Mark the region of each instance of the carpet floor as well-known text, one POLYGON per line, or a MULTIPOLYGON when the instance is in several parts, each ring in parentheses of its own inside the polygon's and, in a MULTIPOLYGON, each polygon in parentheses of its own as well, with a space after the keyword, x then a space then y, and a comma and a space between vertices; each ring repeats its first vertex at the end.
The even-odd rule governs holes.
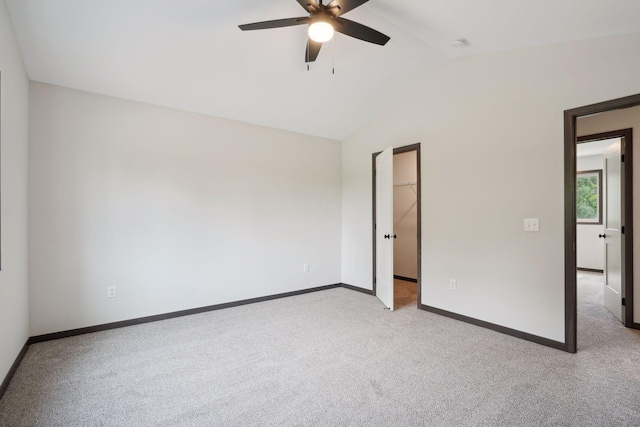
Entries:
POLYGON ((640 332, 624 328, 602 306, 601 275, 580 273, 578 354, 570 354, 409 307, 389 313, 375 297, 341 288, 261 303, 31 345, 0 404, 0 426, 158 426, 349 425, 520 426, 527 425, 640 426, 640 332))

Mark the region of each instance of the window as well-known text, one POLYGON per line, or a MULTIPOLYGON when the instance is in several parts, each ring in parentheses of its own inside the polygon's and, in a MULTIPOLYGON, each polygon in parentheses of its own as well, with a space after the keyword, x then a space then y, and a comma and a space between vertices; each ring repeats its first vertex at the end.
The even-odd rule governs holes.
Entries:
POLYGON ((576 208, 577 224, 602 224, 602 212, 601 208, 602 200, 602 170, 592 170, 588 171, 577 172, 576 200, 577 204, 576 208))

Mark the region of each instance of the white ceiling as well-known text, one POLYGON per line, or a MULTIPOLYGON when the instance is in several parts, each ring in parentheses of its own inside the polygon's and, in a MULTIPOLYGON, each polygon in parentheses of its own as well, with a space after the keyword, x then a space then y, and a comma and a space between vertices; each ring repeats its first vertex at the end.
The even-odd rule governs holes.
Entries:
POLYGON ((614 138, 612 139, 602 140, 598 141, 582 143, 577 144, 576 153, 576 157, 585 157, 589 156, 602 155, 606 148, 607 148, 612 144, 621 138, 614 138))
POLYGON ((333 51, 331 42, 325 44, 317 62, 307 72, 304 63, 306 26, 247 32, 237 29, 238 24, 305 15, 305 11, 293 0, 6 0, 30 78, 37 81, 313 135, 342 140, 370 120, 396 92, 406 90, 412 76, 422 75, 449 58, 510 49, 635 32, 640 31, 640 0, 372 0, 344 16, 387 34, 392 39, 384 48, 337 34, 333 51), (450 40, 461 37, 468 39, 468 47, 455 49, 449 46, 450 40), (330 73, 334 59, 336 74, 330 73))

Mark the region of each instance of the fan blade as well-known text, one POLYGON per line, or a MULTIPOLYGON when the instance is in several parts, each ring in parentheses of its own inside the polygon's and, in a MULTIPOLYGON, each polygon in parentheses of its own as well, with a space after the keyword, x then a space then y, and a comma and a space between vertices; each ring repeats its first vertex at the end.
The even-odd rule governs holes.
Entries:
POLYGON ((313 62, 315 61, 319 53, 322 46, 322 42, 317 42, 310 39, 309 38, 305 52, 305 61, 306 63, 313 62))
POLYGON ((319 7, 316 1, 317 0, 297 0, 300 5, 306 10, 310 13, 318 12, 319 8, 319 7))
POLYGON ((255 23, 240 25, 239 24, 239 28, 244 31, 251 30, 256 30, 276 28, 292 26, 301 25, 308 23, 310 17, 300 17, 298 18, 291 18, 275 20, 259 22, 255 23))
POLYGON ((334 30, 352 37, 368 42, 380 45, 385 45, 391 38, 371 28, 358 23, 344 18, 334 18, 334 30))
POLYGON ((327 11, 335 17, 337 17, 354 9, 369 1, 370 0, 334 0, 326 6, 327 11))

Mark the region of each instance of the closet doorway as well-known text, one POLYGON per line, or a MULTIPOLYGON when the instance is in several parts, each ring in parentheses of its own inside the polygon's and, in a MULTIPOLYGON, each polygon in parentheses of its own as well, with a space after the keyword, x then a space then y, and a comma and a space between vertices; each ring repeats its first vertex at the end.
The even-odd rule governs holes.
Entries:
POLYGON ((372 154, 372 162, 373 174, 373 292, 389 310, 394 310, 409 306, 419 306, 421 294, 421 243, 420 143, 372 154))

